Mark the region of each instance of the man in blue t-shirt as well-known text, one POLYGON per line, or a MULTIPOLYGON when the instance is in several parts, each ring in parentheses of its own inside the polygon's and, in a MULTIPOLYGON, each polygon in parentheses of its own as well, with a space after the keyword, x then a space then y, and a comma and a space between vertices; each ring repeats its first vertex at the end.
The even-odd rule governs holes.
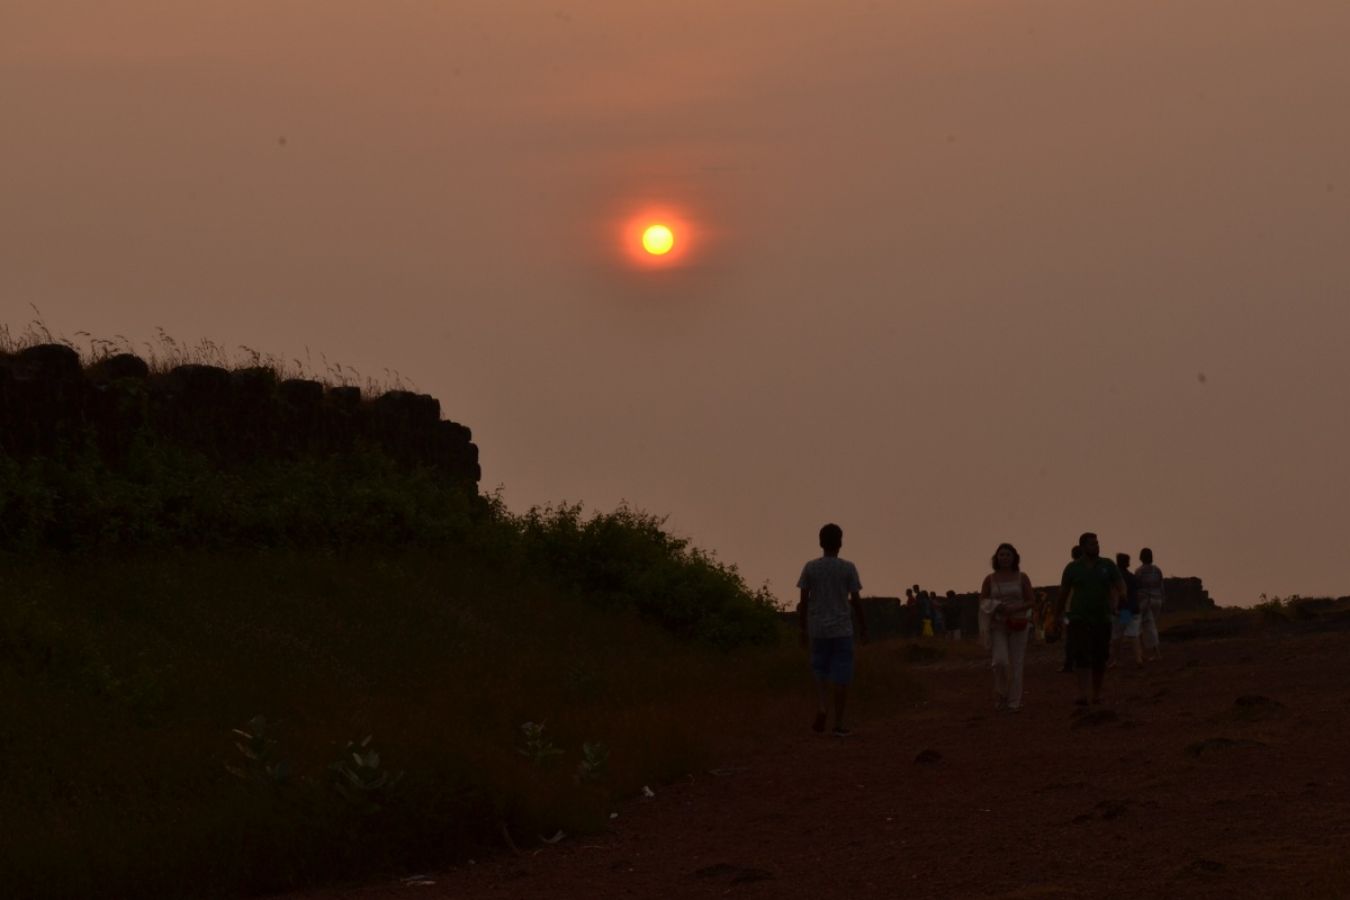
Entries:
POLYGON ((847 687, 853 677, 853 618, 857 619, 859 639, 866 642, 867 632, 860 596, 861 585, 857 569, 852 562, 839 558, 842 541, 842 528, 832 523, 820 528, 819 541, 824 555, 805 564, 797 585, 800 590, 799 617, 802 644, 810 648, 812 668, 818 689, 818 710, 813 722, 813 731, 824 732, 827 715, 827 683, 832 684, 835 716, 834 735, 843 737, 851 734, 844 721, 847 687))

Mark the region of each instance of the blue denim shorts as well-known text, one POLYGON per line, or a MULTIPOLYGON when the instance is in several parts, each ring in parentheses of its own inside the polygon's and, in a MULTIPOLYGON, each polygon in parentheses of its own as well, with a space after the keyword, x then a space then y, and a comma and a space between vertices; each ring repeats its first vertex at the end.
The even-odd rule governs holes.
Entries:
POLYGON ((852 636, 829 638, 814 638, 811 642, 811 660, 812 670, 819 679, 841 685, 846 685, 852 682, 854 651, 852 636))

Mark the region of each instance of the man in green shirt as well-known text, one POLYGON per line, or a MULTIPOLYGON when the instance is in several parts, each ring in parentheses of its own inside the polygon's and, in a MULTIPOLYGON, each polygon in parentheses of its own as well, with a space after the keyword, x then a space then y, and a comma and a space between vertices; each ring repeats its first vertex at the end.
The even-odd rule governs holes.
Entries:
POLYGON ((1088 532, 1080 536, 1079 543, 1082 553, 1064 569, 1059 596, 1067 599, 1067 650, 1079 674, 1079 696, 1075 702, 1079 705, 1098 704, 1102 698, 1102 686, 1109 655, 1112 627, 1124 589, 1124 584, 1119 569, 1112 561, 1100 558, 1100 545, 1096 534, 1088 532))

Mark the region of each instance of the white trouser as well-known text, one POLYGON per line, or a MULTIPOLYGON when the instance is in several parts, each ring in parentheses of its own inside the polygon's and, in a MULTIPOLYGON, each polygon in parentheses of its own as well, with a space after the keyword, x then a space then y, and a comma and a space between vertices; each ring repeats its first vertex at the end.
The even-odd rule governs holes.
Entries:
POLYGON ((1143 645, 1146 649, 1153 650, 1159 647, 1159 637, 1157 623, 1160 604, 1151 599, 1146 601, 1142 604, 1141 615, 1141 623, 1140 627, 1143 645))
POLYGON ((1023 682, 1023 671, 1030 630, 1010 631, 1000 627, 993 627, 990 632, 992 651, 992 666, 994 674, 995 691, 998 695, 1007 697, 1007 704, 1013 708, 1019 708, 1022 702, 1023 682))

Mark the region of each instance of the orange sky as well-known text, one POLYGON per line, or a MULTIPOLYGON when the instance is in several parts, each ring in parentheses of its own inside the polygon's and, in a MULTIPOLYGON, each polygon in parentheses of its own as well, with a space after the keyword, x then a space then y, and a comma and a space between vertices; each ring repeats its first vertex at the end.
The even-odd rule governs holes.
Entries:
POLYGON ((1201 575, 1221 603, 1249 603, 1261 592, 1348 593, 1345 448, 1350 439, 1350 252, 1349 6, 1343 0, 1132 2, 684 2, 232 2, 6 0, 0 25, 0 321, 22 326, 37 303, 53 330, 150 338, 154 328, 292 355, 319 352, 372 375, 394 367, 476 432, 487 490, 503 483, 512 508, 564 498, 607 509, 625 497, 788 598, 821 522, 839 521, 868 593, 895 594, 907 584, 973 589, 999 540, 1014 541, 1037 582, 1053 582, 1077 533, 1093 528, 1108 552, 1152 546, 1165 573, 1201 575), (616 242, 628 217, 648 205, 679 210, 699 236, 678 266, 635 269, 616 242))

